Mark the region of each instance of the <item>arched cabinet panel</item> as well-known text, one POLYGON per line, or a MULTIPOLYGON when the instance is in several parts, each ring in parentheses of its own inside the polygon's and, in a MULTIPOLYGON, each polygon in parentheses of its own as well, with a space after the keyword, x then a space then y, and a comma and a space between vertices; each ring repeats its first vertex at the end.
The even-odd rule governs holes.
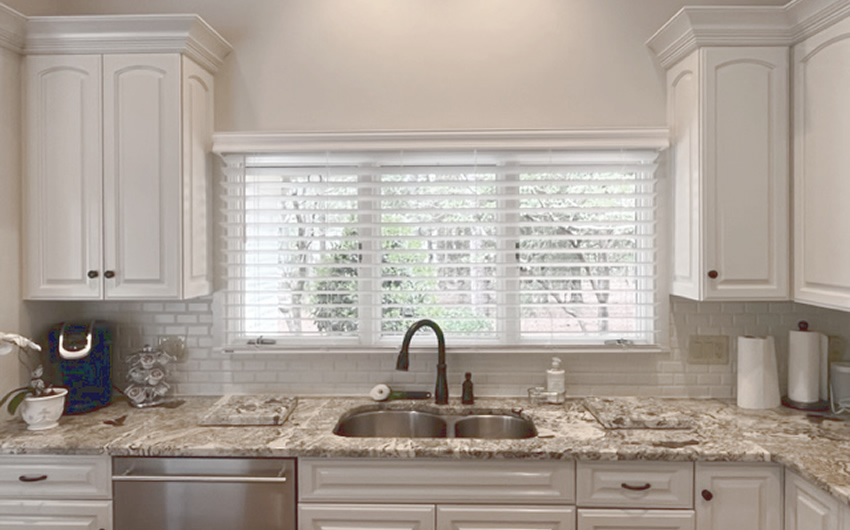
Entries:
POLYGON ((789 297, 790 269, 789 246, 789 171, 788 167, 789 85, 787 47, 703 47, 668 69, 668 116, 672 137, 671 169, 673 208, 672 224, 673 262, 672 294, 698 300, 785 300, 789 297))
POLYGON ((210 156, 213 127, 213 75, 185 55, 174 53, 150 54, 56 55, 33 55, 25 57, 26 133, 25 225, 27 253, 25 299, 185 299, 211 293, 211 257, 210 156))
POLYGON ((26 178, 24 184, 25 268, 25 289, 28 294, 38 293, 39 297, 55 298, 99 299, 102 295, 102 283, 89 277, 89 272, 99 270, 102 257, 101 227, 102 173, 101 143, 102 139, 101 106, 101 56, 97 55, 29 56, 24 68, 25 98, 24 110, 26 178))
POLYGON ((794 294, 795 300, 826 307, 850 310, 850 269, 846 265, 850 259, 850 185, 850 148, 850 73, 850 19, 846 19, 798 44, 794 49, 795 79, 794 123, 795 197, 795 271, 794 294))

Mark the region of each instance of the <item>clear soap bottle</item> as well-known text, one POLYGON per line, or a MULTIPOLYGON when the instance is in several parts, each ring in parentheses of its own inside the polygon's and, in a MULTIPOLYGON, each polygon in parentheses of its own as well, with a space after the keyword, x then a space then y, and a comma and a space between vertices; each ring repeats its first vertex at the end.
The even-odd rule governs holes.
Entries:
POLYGON ((546 383, 547 396, 550 403, 563 403, 565 400, 565 370, 561 368, 561 359, 553 356, 551 368, 547 370, 546 383))

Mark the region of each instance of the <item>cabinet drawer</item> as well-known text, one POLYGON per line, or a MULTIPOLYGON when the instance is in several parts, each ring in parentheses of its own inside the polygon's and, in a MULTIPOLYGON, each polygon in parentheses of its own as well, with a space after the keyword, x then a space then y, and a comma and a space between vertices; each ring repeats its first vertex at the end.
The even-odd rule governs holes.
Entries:
POLYGON ((577 466, 577 505, 585 507, 606 507, 675 508, 691 508, 693 504, 693 464, 686 462, 579 462, 577 466))
POLYGON ((54 530, 112 530, 112 502, 106 501, 28 501, 0 501, 0 530, 20 530, 24 528, 36 528, 54 530))
POLYGON ((448 503, 573 504, 575 497, 574 462, 548 461, 491 461, 351 459, 300 459, 299 464, 299 501, 304 502, 371 502, 377 499, 390 503, 448 503))
POLYGON ((695 530, 695 513, 690 510, 641 510, 637 509, 623 510, 608 509, 604 510, 585 510, 579 509, 577 530, 695 530))
POLYGON ((357 530, 370 529, 393 530, 435 530, 435 507, 431 505, 397 505, 367 504, 359 505, 337 504, 299 505, 298 530, 357 530))
POLYGON ((55 499, 111 499, 111 470, 110 461, 107 456, 43 455, 0 455, 0 498, 55 499))
POLYGON ((472 505, 458 506, 441 505, 437 507, 437 530, 478 530, 482 529, 495 530, 525 530, 531 528, 538 530, 575 530, 575 507, 535 506, 476 506, 472 505))

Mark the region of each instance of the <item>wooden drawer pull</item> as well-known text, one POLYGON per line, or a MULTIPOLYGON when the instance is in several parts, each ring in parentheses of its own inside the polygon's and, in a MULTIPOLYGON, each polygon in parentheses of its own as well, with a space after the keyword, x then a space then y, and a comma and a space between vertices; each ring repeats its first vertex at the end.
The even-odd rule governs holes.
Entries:
POLYGON ((46 475, 31 476, 27 475, 21 475, 18 479, 22 482, 37 482, 47 480, 48 476, 46 475))
POLYGON ((625 483, 622 483, 621 486, 622 488, 633 491, 643 491, 647 490, 651 488, 651 484, 650 483, 646 483, 638 486, 625 483))

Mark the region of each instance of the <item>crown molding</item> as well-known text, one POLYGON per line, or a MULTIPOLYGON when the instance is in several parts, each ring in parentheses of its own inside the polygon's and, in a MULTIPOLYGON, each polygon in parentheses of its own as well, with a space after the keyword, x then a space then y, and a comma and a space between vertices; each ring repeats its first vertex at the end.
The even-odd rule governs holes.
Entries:
POLYGON ((782 6, 687 6, 682 8, 645 43, 656 55, 661 65, 666 68, 674 64, 698 48, 704 46, 790 46, 850 15, 850 0, 795 0, 782 6))
POLYGON ((17 53, 22 53, 24 48, 27 17, 3 4, 0 4, 0 48, 5 48, 17 53))
POLYGON ((787 9, 782 6, 686 6, 681 9, 651 37, 646 44, 656 55, 661 65, 666 68, 674 64, 698 48, 704 46, 766 46, 787 45, 790 37, 790 27, 787 9))
POLYGON ((850 15, 850 0, 794 0, 785 6, 793 22, 791 45, 801 41, 850 15))
POLYGON ((196 15, 135 15, 32 17, 27 18, 24 54, 80 54, 103 53, 181 53, 187 55, 212 73, 216 72, 232 49, 231 45, 202 19, 196 15))
POLYGON ((329 132, 304 133, 242 132, 223 132, 213 134, 213 152, 219 155, 278 153, 326 150, 338 152, 368 150, 403 150, 490 149, 579 149, 628 148, 661 150, 669 147, 669 130, 665 128, 623 128, 613 129, 602 128, 575 130, 500 130, 444 131, 378 131, 339 133, 329 132))

